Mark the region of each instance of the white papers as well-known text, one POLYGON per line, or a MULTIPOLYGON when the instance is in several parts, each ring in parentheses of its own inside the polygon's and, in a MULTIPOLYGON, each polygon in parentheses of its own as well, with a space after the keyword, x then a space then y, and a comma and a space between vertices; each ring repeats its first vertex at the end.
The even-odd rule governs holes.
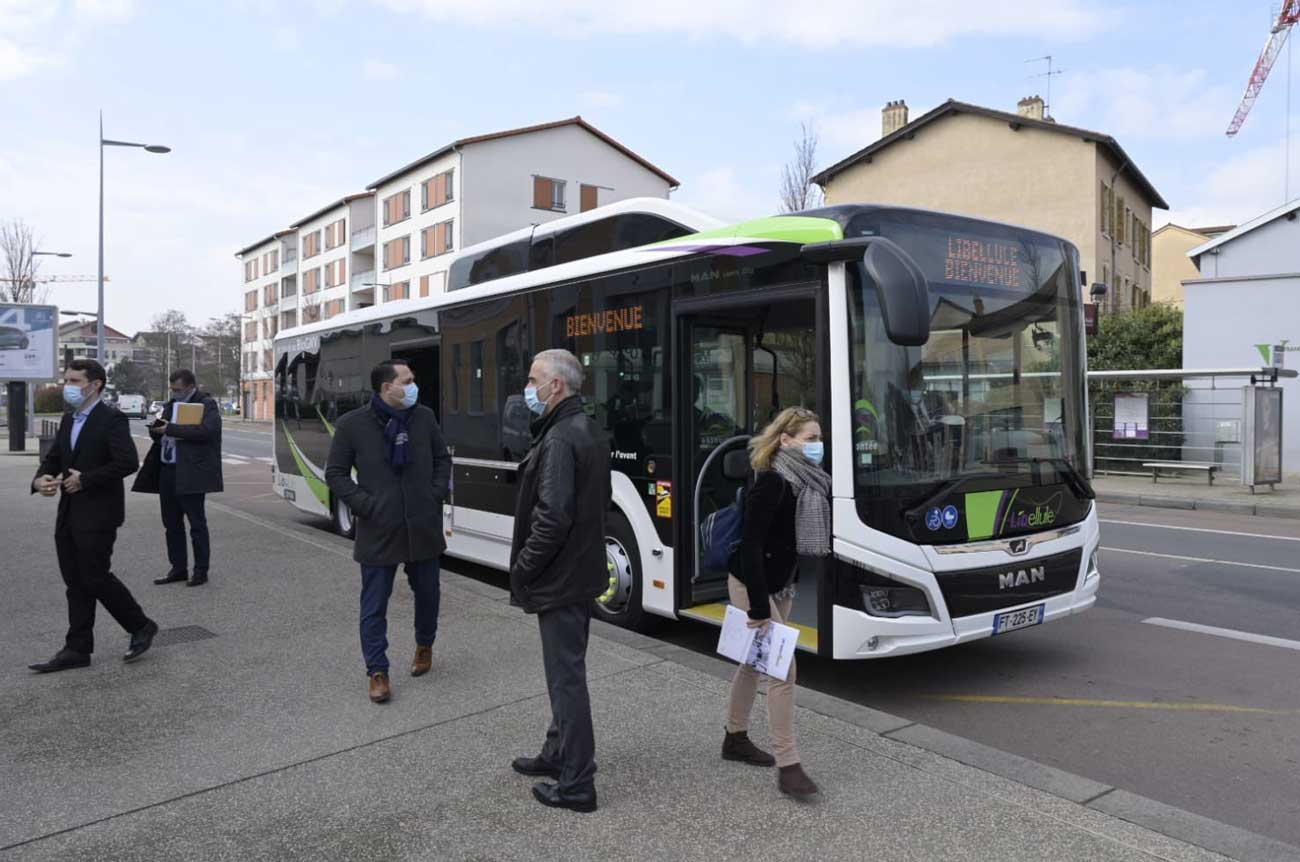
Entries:
POLYGON ((717 649, 718 653, 735 661, 751 665, 759 672, 780 680, 786 680, 798 639, 798 632, 795 628, 772 621, 764 637, 756 637, 757 629, 748 627, 748 614, 734 606, 727 605, 717 649))

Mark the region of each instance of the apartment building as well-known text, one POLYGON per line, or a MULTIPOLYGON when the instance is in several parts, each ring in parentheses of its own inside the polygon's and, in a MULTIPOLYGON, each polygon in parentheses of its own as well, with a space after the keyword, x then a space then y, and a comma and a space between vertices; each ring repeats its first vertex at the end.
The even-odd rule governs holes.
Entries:
POLYGON ((882 111, 882 137, 813 177, 824 190, 827 204, 862 202, 898 204, 986 218, 1038 229, 1063 237, 1077 245, 1088 281, 1106 283, 1110 289, 1103 310, 1116 311, 1147 305, 1152 299, 1151 225, 1153 208, 1168 209, 1167 203, 1114 138, 1103 133, 1060 124, 1045 114, 1043 100, 1036 96, 1020 100, 1015 114, 951 100, 910 121, 906 101, 890 101, 882 111))
POLYGON ((349 195, 235 254, 243 265, 245 323, 243 392, 246 418, 263 419, 274 415, 272 340, 277 331, 327 318, 344 311, 411 297, 436 295, 446 289, 447 271, 456 250, 519 229, 636 196, 666 198, 680 184, 672 176, 577 116, 565 120, 455 140, 376 180, 362 193, 349 195))
POLYGON ((1226 225, 1207 227, 1185 227, 1172 223, 1167 223, 1153 233, 1152 240, 1152 298, 1154 302, 1161 302, 1182 306, 1184 301, 1183 281, 1200 278, 1200 272, 1187 255, 1188 251, 1232 230, 1236 225, 1226 225))
MULTIPOLYGON (((94 319, 65 322, 59 327, 58 345, 65 357, 80 358, 97 358, 97 324, 94 319)), ((110 370, 117 361, 133 359, 132 338, 109 326, 105 326, 105 356, 101 361, 110 370)))

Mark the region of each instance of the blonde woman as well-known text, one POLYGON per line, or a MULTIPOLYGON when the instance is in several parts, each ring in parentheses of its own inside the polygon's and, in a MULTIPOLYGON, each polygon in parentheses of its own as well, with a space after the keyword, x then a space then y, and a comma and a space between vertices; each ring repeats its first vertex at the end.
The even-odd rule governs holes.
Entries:
MULTIPOLYGON (((824 453, 820 424, 815 412, 794 406, 783 411, 750 442, 750 461, 756 477, 745 497, 742 539, 732 564, 733 574, 728 580, 730 603, 748 613, 750 626, 764 632, 771 620, 786 624, 794 599, 798 557, 827 555, 830 545, 830 476, 820 467, 824 453)), ((760 675, 751 665, 740 665, 733 680, 722 757, 759 766, 777 766, 779 791, 800 799, 818 793, 818 787, 802 768, 794 734, 795 664, 792 660, 786 681, 770 679, 767 697, 770 739, 776 756, 759 749, 746 734, 760 675)))

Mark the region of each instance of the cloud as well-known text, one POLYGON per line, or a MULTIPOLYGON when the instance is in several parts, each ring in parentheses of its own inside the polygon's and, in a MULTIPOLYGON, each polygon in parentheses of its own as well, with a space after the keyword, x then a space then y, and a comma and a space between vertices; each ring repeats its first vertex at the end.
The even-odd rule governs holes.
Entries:
POLYGON ((728 166, 717 166, 684 178, 681 192, 674 195, 674 201, 693 207, 707 214, 729 222, 735 222, 774 215, 780 208, 779 190, 780 166, 771 166, 743 181, 738 176, 735 168, 728 166))
POLYGON ((17 80, 66 63, 92 27, 104 21, 129 17, 133 11, 133 0, 75 0, 71 4, 60 2, 43 2, 33 3, 28 0, 0 0, 0 84, 17 80))
POLYGON ((300 40, 296 29, 288 26, 279 26, 274 29, 272 33, 272 44, 277 50, 284 51, 296 51, 300 46, 300 40))
POLYGON ((74 8, 77 13, 100 18, 123 18, 128 17, 134 12, 134 5, 133 0, 75 0, 74 8))
POLYGON ((1031 37, 1036 40, 1077 41, 1094 34, 1113 19, 1104 8, 1078 0, 1044 3, 1037 0, 988 0, 975 8, 966 0, 810 0, 799 5, 777 0, 659 0, 653 3, 612 3, 607 0, 552 0, 546 4, 530 0, 475 0, 471 3, 457 3, 446 0, 374 0, 398 12, 419 12, 437 21, 455 21, 475 26, 539 29, 563 37, 585 37, 600 34, 660 34, 700 38, 726 36, 746 43, 781 42, 812 49, 842 46, 934 46, 965 36, 1031 37))
POLYGON ((1051 111, 1063 123, 1090 127, 1117 137, 1155 139, 1209 138, 1222 135, 1240 97, 1240 88, 1235 84, 1213 84, 1210 74, 1205 69, 1179 69, 1167 67, 1110 69, 1072 73, 1061 82, 1051 111))
POLYGON ((365 79, 373 81, 383 81, 394 80, 400 76, 400 69, 395 65, 384 61, 373 59, 369 59, 364 62, 362 73, 365 79))
MULTIPOLYGON (((1286 166, 1284 141, 1276 142, 1247 150, 1228 158, 1206 172, 1194 186, 1195 191, 1186 204, 1169 211, 1167 220, 1182 225, 1239 224, 1270 211, 1283 204, 1288 195, 1285 185, 1286 166)), ((1291 177, 1289 196, 1293 200, 1300 196, 1300 142, 1294 134, 1290 162, 1291 177)))

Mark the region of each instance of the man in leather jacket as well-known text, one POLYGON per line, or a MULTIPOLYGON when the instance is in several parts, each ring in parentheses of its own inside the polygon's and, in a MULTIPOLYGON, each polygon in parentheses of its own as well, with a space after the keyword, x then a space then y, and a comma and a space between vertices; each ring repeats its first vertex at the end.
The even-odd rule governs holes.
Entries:
POLYGON ((574 355, 564 350, 546 350, 534 357, 524 399, 537 418, 532 422, 532 444, 521 465, 510 570, 511 602, 538 617, 547 684, 553 717, 539 756, 517 758, 511 766, 521 774, 556 778, 556 784, 541 782, 533 786, 533 795, 544 805, 585 812, 596 810, 594 739, 585 667, 592 600, 607 588, 608 572, 604 545, 606 515, 610 502, 609 444, 603 432, 584 412, 580 393, 584 370, 574 355))

